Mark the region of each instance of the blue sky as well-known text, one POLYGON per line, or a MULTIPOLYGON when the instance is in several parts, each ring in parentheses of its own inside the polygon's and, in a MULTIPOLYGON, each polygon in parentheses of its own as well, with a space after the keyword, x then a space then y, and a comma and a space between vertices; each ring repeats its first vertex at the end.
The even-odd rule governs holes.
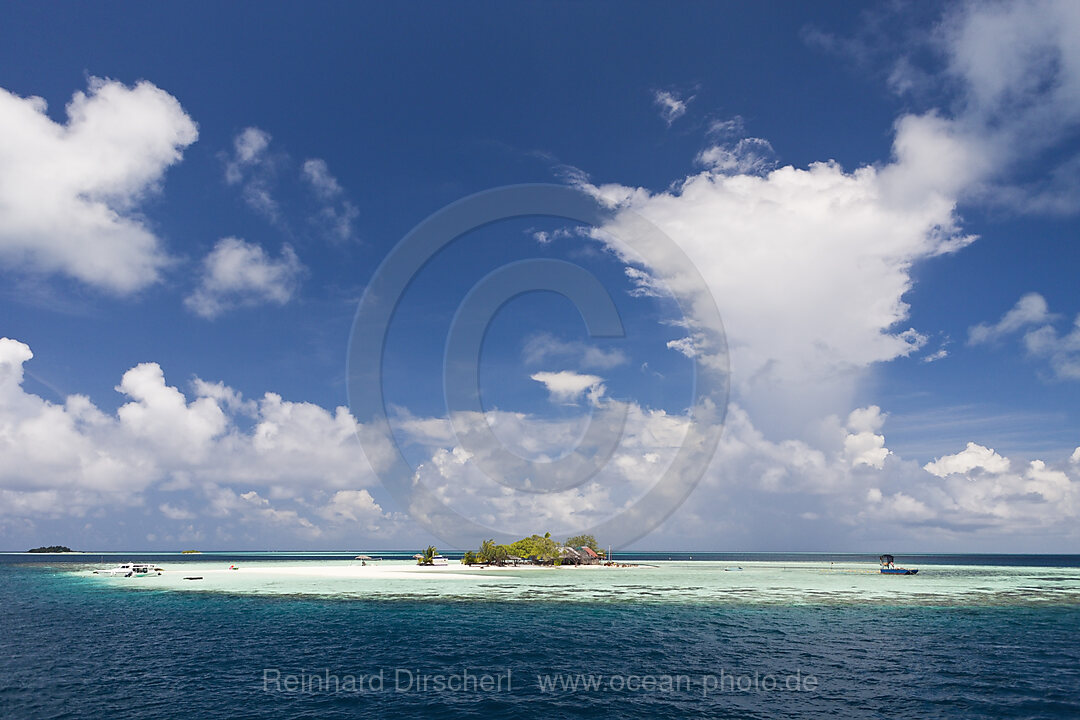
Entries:
POLYGON ((356 440, 367 427, 348 410, 346 355, 357 306, 377 268, 408 230, 449 204, 492 187, 549 182, 575 188, 609 208, 610 220, 589 232, 550 217, 517 218, 470 232, 428 262, 401 300, 386 346, 385 394, 398 441, 421 482, 461 515, 495 533, 593 528, 648 492, 685 433, 695 359, 680 351, 714 329, 694 308, 703 297, 663 247, 635 259, 613 240, 635 215, 649 219, 686 252, 720 311, 730 348, 730 404, 721 442, 691 498, 635 547, 732 549, 1080 551, 1080 456, 1077 210, 1080 157, 1080 18, 1071 2, 1033 1, 1013 4, 823 6, 699 4, 678 9, 622 3, 380 7, 265 4, 89 7, 4 4, 0 34, 0 338, 0 547, 63 543, 84 548, 388 548, 445 540, 380 482, 381 459, 356 440), (530 257, 570 261, 594 275, 611 294, 628 332, 620 339, 589 338, 574 307, 554 293, 530 293, 507 303, 489 327, 480 364, 480 392, 498 437, 522 456, 551 460, 571 450, 591 412, 628 408, 624 441, 609 466, 580 488, 557 495, 503 492, 450 431, 441 383, 446 331, 462 299, 489 271, 530 257))

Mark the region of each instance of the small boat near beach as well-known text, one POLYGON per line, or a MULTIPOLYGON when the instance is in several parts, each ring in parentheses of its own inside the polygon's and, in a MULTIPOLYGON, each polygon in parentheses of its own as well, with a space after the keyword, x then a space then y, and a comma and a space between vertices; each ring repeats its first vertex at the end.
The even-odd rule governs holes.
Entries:
POLYGON ((895 566, 894 556, 889 554, 879 555, 879 562, 881 566, 880 573, 888 575, 914 575, 918 573, 918 569, 909 569, 895 566))
POLYGON ((96 570, 92 573, 102 575, 117 577, 135 577, 160 576, 165 570, 152 564, 142 563, 122 563, 114 568, 103 570, 96 570))

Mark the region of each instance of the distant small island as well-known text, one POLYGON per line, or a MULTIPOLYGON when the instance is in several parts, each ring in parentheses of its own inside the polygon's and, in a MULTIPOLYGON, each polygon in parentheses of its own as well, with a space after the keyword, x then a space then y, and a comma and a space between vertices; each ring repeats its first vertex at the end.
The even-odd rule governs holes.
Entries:
POLYGON ((73 552, 69 547, 57 545, 57 546, 38 547, 28 550, 29 553, 68 553, 73 552))

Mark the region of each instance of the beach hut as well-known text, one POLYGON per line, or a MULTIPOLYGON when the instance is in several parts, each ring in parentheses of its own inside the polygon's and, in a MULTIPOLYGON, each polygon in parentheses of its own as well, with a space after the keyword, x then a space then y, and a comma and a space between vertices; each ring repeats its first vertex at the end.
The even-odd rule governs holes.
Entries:
POLYGON ((585 559, 581 553, 572 547, 562 547, 559 552, 559 556, 563 563, 572 563, 576 565, 581 564, 585 559))
POLYGON ((595 564, 599 563, 600 559, 599 555, 591 548, 587 546, 581 546, 580 551, 583 557, 583 562, 586 564, 595 564))

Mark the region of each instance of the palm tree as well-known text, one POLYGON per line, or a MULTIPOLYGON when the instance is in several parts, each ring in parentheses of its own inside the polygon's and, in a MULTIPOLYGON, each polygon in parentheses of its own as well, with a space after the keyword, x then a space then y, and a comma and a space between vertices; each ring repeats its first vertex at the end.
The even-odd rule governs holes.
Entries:
POLYGON ((497 548, 494 539, 484 539, 477 554, 477 558, 481 563, 488 564, 495 562, 497 555, 497 548))

